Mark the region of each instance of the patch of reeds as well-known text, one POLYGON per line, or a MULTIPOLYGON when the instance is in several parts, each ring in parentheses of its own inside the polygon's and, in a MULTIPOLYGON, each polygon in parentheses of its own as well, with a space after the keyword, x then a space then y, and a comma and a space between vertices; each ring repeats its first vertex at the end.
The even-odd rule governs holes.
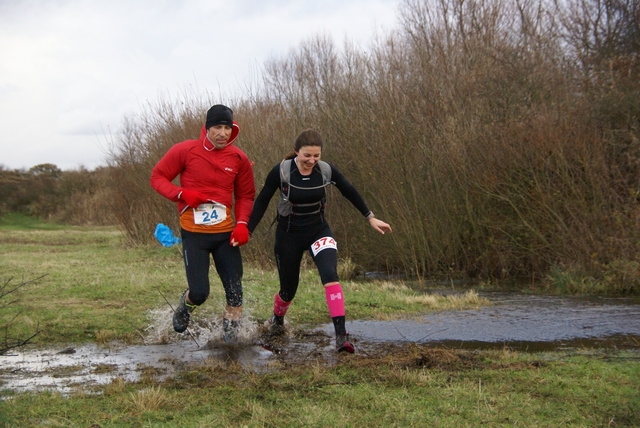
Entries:
POLYGON ((587 294, 601 294, 605 293, 626 294, 630 294, 640 289, 640 263, 632 261, 617 260, 606 266, 604 266, 599 274, 595 276, 585 271, 581 266, 573 265, 553 266, 547 274, 545 283, 548 290, 562 294, 574 294, 578 295, 587 294))
POLYGON ((169 395, 165 389, 159 386, 158 387, 154 386, 149 388, 129 393, 129 406, 132 411, 137 414, 142 414, 144 413, 158 411, 164 408, 171 400, 169 395))

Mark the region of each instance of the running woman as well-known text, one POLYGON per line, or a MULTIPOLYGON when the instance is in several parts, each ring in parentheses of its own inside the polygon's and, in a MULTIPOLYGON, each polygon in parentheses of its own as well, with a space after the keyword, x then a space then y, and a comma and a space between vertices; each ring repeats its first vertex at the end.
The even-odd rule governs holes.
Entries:
POLYGON ((267 323, 274 334, 282 331, 285 313, 295 296, 299 284, 300 266, 304 251, 309 252, 319 272, 321 281, 324 286, 326 300, 336 333, 336 348, 338 352, 356 352, 345 326, 345 306, 343 292, 337 272, 337 245, 325 216, 326 186, 333 183, 340 191, 360 212, 375 230, 383 234, 392 230, 388 224, 376 218, 354 186, 344 177, 334 165, 320 161, 323 142, 321 135, 315 130, 309 129, 302 132, 295 141, 293 150, 282 163, 277 164, 268 174, 263 187, 255 201, 248 227, 251 234, 262 218, 274 193, 280 189, 280 200, 278 211, 274 250, 279 276, 280 288, 274 297, 274 313, 267 323))
POLYGON ((232 145, 239 133, 239 126, 233 119, 233 112, 228 106, 214 105, 208 111, 199 139, 184 141, 173 146, 153 169, 150 181, 152 187, 161 195, 176 203, 180 218, 183 255, 188 287, 183 293, 173 316, 173 325, 176 332, 184 332, 189 324, 191 312, 206 301, 210 293, 209 270, 212 256, 226 294, 226 306, 223 316, 223 339, 228 342, 235 342, 242 313, 243 293, 242 284, 243 266, 239 247, 249 241, 248 223, 255 195, 255 189, 252 165, 247 156, 238 148, 232 145), (180 184, 176 185, 171 182, 179 175, 180 184), (232 215, 232 206, 235 214, 235 224, 232 215))

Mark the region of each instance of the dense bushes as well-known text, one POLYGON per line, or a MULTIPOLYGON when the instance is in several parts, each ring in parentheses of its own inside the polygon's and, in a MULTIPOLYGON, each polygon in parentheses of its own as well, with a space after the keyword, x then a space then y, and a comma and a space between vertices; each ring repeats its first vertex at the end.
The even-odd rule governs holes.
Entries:
MULTIPOLYGON (((262 88, 238 100, 186 97, 179 104, 162 102, 125 123, 125 134, 117 143, 111 159, 114 212, 123 228, 135 241, 149 240, 156 222, 177 226, 175 207, 148 187, 151 168, 173 143, 198 136, 206 109, 216 101, 232 106, 242 130, 238 144, 254 161, 258 191, 268 170, 288 152, 297 133, 310 126, 321 131, 327 143, 322 158, 336 164, 359 189, 372 209, 395 228, 393 234, 379 237, 336 191, 331 192, 328 214, 342 253, 362 268, 396 270, 421 276, 439 274, 489 277, 542 276, 554 269, 581 272, 598 280, 615 266, 636 266, 640 258, 640 145, 639 141, 640 79, 640 8, 637 1, 616 0, 551 2, 540 0, 503 1, 405 0, 401 8, 399 29, 374 41, 367 50, 347 44, 340 49, 322 35, 305 42, 288 55, 265 63, 262 88)), ((267 217, 244 252, 255 260, 271 255, 272 235, 267 217)))
POLYGON ((20 170, 11 170, 0 167, 0 215, 9 212, 20 213, 56 222, 80 225, 90 224, 97 225, 105 225, 114 223, 109 201, 111 197, 110 176, 108 168, 101 168, 91 171, 81 168, 76 170, 62 171, 54 164, 39 164, 26 171, 20 170))

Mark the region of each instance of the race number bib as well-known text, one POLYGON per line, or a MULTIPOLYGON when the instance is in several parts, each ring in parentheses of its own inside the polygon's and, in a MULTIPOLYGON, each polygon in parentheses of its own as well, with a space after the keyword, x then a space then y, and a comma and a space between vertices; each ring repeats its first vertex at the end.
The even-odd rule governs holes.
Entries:
POLYGON ((194 223, 198 225, 206 225, 204 226, 214 225, 226 220, 226 208, 224 205, 217 202, 213 202, 211 203, 204 203, 193 209, 194 219, 194 223))
POLYGON ((314 242, 311 246, 312 253, 315 257, 321 251, 329 248, 337 250, 337 245, 335 240, 331 237, 323 237, 314 242))

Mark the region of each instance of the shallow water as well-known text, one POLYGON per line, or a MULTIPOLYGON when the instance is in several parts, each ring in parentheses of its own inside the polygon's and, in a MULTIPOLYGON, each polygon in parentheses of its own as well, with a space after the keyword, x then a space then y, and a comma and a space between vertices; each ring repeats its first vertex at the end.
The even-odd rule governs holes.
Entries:
MULTIPOLYGON (((524 295, 516 293, 478 293, 491 301, 493 305, 472 310, 451 311, 425 315, 412 320, 378 321, 351 320, 346 323, 357 348, 364 350, 383 346, 388 343, 421 343, 460 348, 509 348, 525 351, 535 351, 587 347, 623 347, 640 349, 640 305, 637 300, 621 298, 588 298, 524 295)), ((333 328, 331 324, 305 329, 309 335, 291 339, 280 349, 269 351, 258 345, 258 326, 252 319, 244 320, 239 345, 226 345, 220 339, 220 328, 214 323, 201 323, 190 327, 194 337, 170 332, 171 312, 161 311, 154 315, 155 323, 148 331, 149 344, 132 346, 112 345, 105 347, 91 344, 65 349, 30 350, 26 347, 0 358, 0 388, 15 391, 56 390, 63 393, 109 383, 117 379, 136 381, 148 375, 160 380, 174 375, 186 366, 211 361, 238 364, 250 370, 269 370, 269 364, 287 354, 301 361, 312 355, 330 363, 338 361, 332 344, 333 328)))
POLYGON ((211 359, 229 363, 233 362, 246 366, 265 363, 271 353, 258 346, 229 346, 221 344, 215 348, 207 346, 198 348, 192 341, 182 341, 165 344, 129 346, 113 346, 106 348, 91 344, 70 348, 55 350, 17 352, 7 356, 0 356, 0 377, 1 387, 17 391, 29 391, 47 389, 54 389, 63 393, 73 392, 79 386, 86 390, 92 386, 107 384, 118 378, 128 381, 139 381, 148 369, 152 369, 153 376, 160 380, 173 375, 187 364, 199 364, 211 359))
MULTIPOLYGON (((617 346, 621 343, 636 343, 640 349, 640 305, 636 299, 623 298, 546 296, 526 295, 516 293, 491 292, 478 294, 492 302, 492 306, 470 310, 433 313, 414 320, 380 321, 364 321, 356 320, 348 323, 350 334, 362 341, 373 342, 405 342, 430 343, 467 348, 483 348, 507 345, 518 350, 550 350, 569 347, 589 346, 596 343, 600 346, 617 346)), ((326 324, 324 331, 331 332, 332 327, 326 324)))

